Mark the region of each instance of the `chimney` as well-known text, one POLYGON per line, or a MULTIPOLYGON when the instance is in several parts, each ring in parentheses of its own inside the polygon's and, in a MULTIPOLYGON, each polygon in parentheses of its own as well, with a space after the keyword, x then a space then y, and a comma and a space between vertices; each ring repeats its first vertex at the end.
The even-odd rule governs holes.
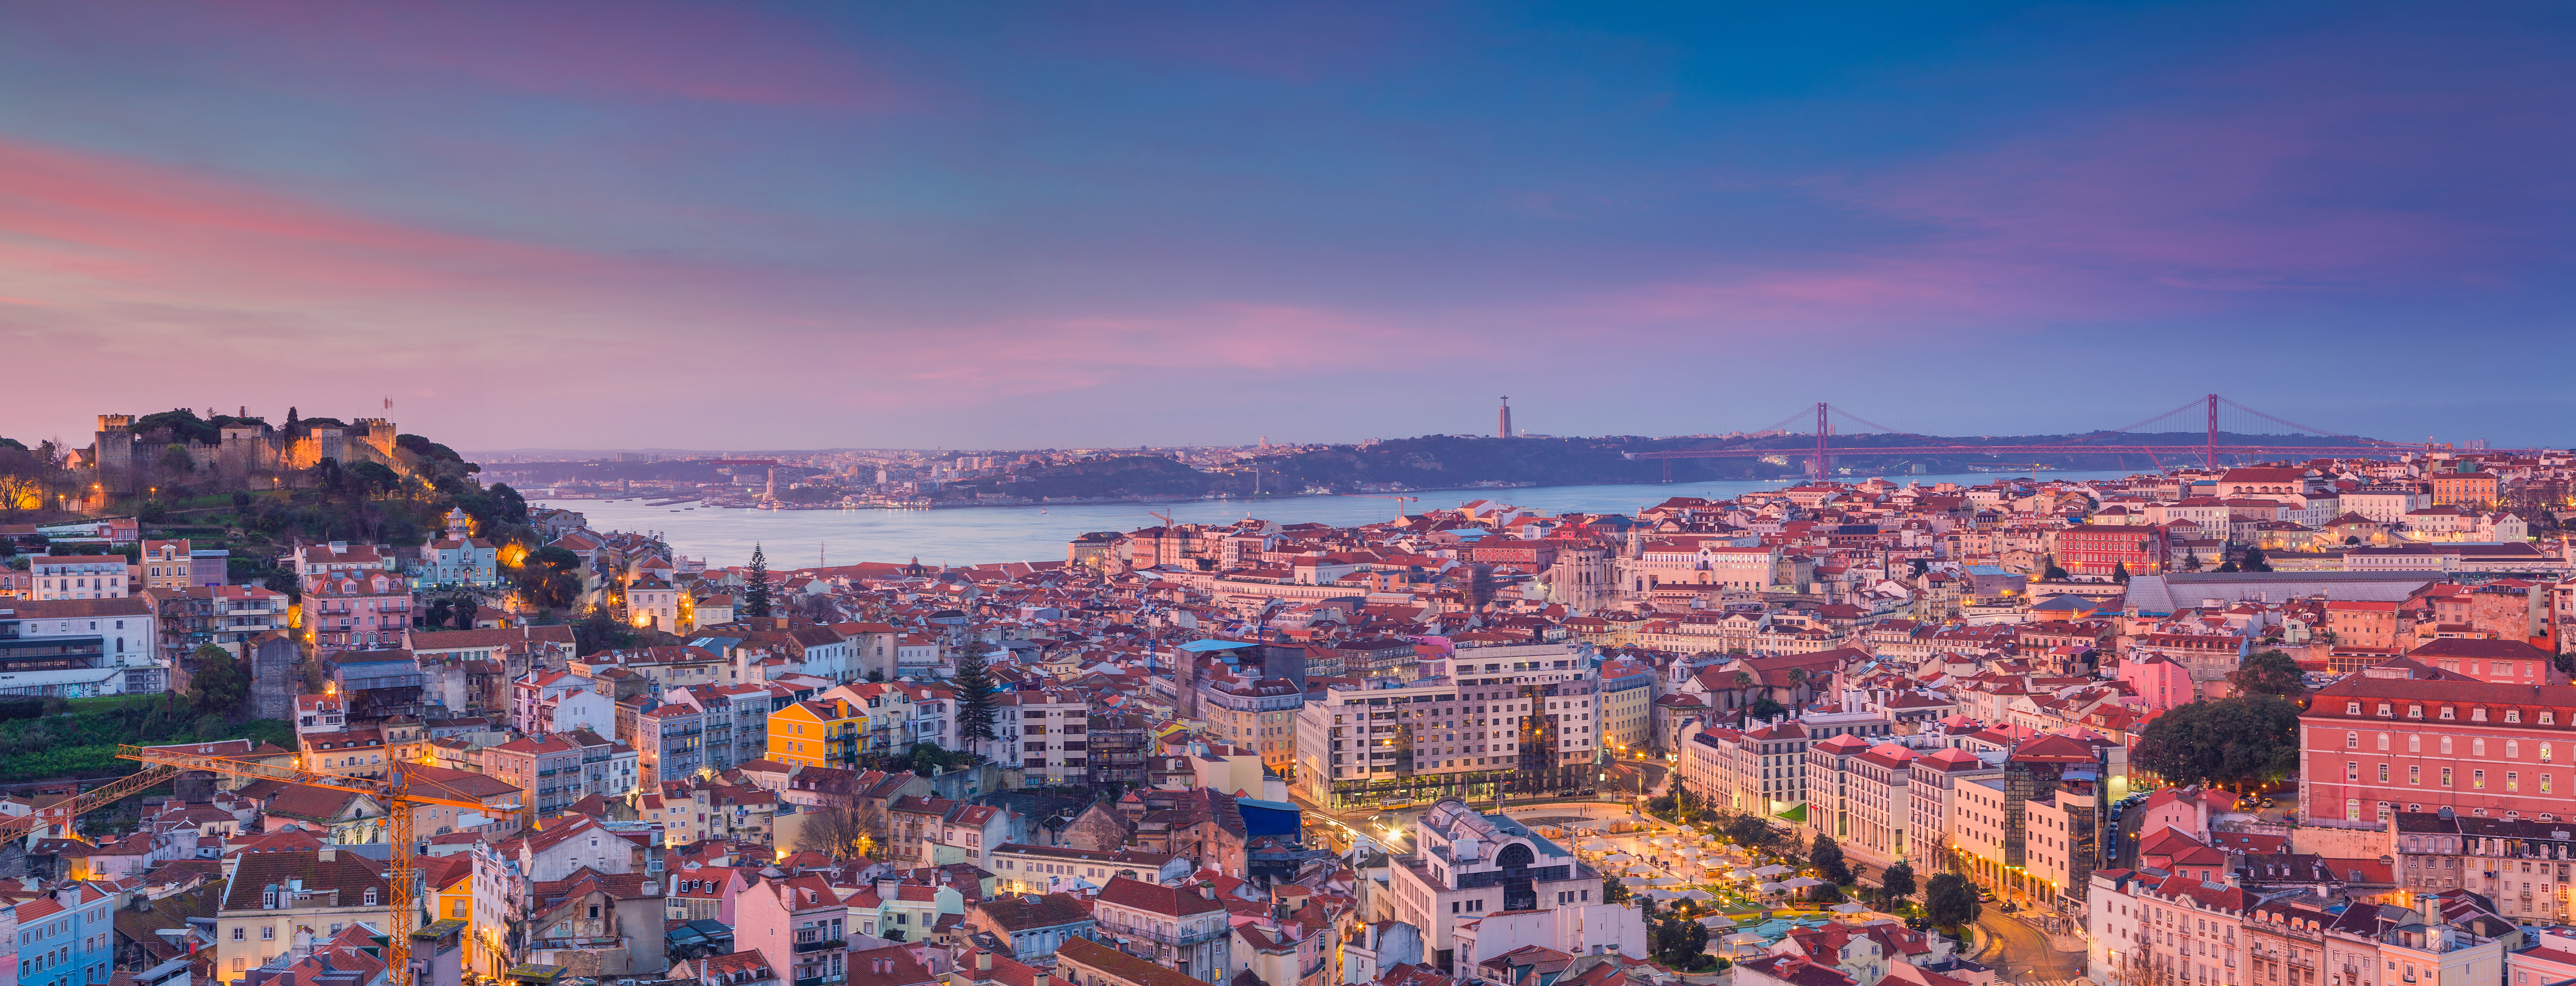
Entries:
POLYGON ((980 980, 989 979, 992 968, 992 956, 990 952, 985 950, 979 950, 976 959, 976 968, 979 974, 976 978, 980 980))
POLYGON ((333 862, 336 858, 336 850, 329 844, 324 844, 317 852, 317 862, 333 862))
POLYGON ((1040 970, 1033 975, 1031 986, 1050 986, 1050 977, 1048 973, 1040 970))
POLYGON ((1204 882, 1200 884, 1200 891, 1203 898, 1210 900, 1216 900, 1216 895, 1212 882, 1204 882))

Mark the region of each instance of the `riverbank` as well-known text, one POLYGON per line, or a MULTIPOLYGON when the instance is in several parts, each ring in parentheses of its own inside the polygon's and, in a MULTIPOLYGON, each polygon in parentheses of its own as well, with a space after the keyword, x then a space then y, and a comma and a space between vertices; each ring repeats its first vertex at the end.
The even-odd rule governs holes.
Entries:
MULTIPOLYGON (((859 561, 907 561, 953 565, 1063 559, 1070 541, 1089 532, 1131 530, 1166 523, 1229 524, 1252 516, 1284 524, 1315 523, 1347 528, 1388 520, 1399 511, 1414 514, 1485 498, 1551 514, 1575 512, 1628 514, 1679 495, 1722 499, 1780 487, 1775 481, 1743 480, 1582 486, 1532 486, 1501 490, 1470 488, 1359 495, 1277 494, 1254 499, 1235 498, 998 505, 977 509, 859 509, 781 510, 647 506, 665 495, 602 500, 546 499, 531 502, 582 512, 595 529, 659 532, 683 555, 721 566, 746 563, 755 543, 764 547, 772 567, 780 570, 859 561)), ((1899 482, 1991 483, 1996 476, 1962 475, 1889 477, 1899 482)), ((2056 473, 2062 479, 2116 478, 2127 473, 2056 473)))

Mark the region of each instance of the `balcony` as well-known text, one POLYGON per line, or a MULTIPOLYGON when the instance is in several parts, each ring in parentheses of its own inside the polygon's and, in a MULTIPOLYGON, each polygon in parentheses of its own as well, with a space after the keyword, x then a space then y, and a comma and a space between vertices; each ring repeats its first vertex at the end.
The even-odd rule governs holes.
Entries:
POLYGON ((827 986, 845 981, 845 974, 832 974, 823 976, 811 977, 801 977, 793 980, 794 986, 827 986))
POLYGON ((796 953, 806 953, 838 949, 846 947, 846 940, 836 938, 835 939, 812 941, 801 941, 793 944, 792 951, 796 953))

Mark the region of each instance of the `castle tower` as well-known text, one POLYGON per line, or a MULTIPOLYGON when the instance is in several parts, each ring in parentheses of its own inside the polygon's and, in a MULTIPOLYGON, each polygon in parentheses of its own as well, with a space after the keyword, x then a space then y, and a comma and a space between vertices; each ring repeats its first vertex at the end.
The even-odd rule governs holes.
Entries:
POLYGON ((394 452, 396 445, 397 431, 393 423, 383 418, 358 418, 355 425, 364 431, 363 441, 377 450, 387 462, 400 462, 394 452))
POLYGON ((1511 416, 1507 395, 1501 398, 1502 403, 1498 415, 1498 438, 1509 438, 1513 436, 1511 416))
POLYGON ((134 489, 134 462, 137 438, 132 431, 135 416, 122 414, 103 414, 97 416, 98 426, 94 436, 95 464, 98 483, 107 491, 113 493, 131 493, 134 489))

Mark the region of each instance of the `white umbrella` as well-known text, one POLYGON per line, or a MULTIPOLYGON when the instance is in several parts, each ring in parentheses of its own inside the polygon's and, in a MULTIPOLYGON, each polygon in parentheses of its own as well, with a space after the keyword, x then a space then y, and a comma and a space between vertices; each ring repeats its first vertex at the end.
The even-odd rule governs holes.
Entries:
POLYGON ((1595 852, 1617 849, 1616 844, 1603 840, 1595 839, 1581 844, 1578 848, 1584 851, 1590 851, 1595 852))
POLYGON ((1759 885, 1756 889, 1764 893, 1776 893, 1783 889, 1782 885, 1775 883, 1770 883, 1766 882, 1759 885))
POLYGON ((1854 903, 1845 903, 1834 906, 1832 910, 1837 913, 1846 914, 1855 914, 1863 912, 1868 909, 1865 905, 1854 903))
POLYGON ((1754 869, 1752 872, 1756 875, 1763 876, 1775 876, 1792 872, 1791 868, 1782 865, 1774 864, 1754 869))
POLYGON ((1679 895, 1674 892, 1668 890, 1654 889, 1642 892, 1651 899, 1661 901, 1674 899, 1679 895))
POLYGON ((1747 869, 1743 869, 1739 868, 1732 871, 1728 876, 1734 879, 1751 879, 1757 875, 1754 871, 1747 869))
POLYGON ((1632 861, 1636 858, 1625 853, 1613 853, 1603 858, 1603 862, 1616 864, 1627 863, 1632 861))
POLYGON ((1703 890, 1692 889, 1678 892, 1678 898, 1701 901, 1714 899, 1715 895, 1703 890))
POLYGON ((1649 881, 1642 877, 1631 876, 1621 879, 1622 886, 1635 887, 1643 887, 1648 885, 1649 881))
POLYGON ((1667 876, 1655 878, 1649 881, 1649 886, 1666 887, 1681 885, 1683 881, 1677 878, 1667 876))
POLYGON ((1826 885, 1824 881, 1814 878, 1799 877, 1780 882, 1782 887, 1792 889, 1800 889, 1826 885))

